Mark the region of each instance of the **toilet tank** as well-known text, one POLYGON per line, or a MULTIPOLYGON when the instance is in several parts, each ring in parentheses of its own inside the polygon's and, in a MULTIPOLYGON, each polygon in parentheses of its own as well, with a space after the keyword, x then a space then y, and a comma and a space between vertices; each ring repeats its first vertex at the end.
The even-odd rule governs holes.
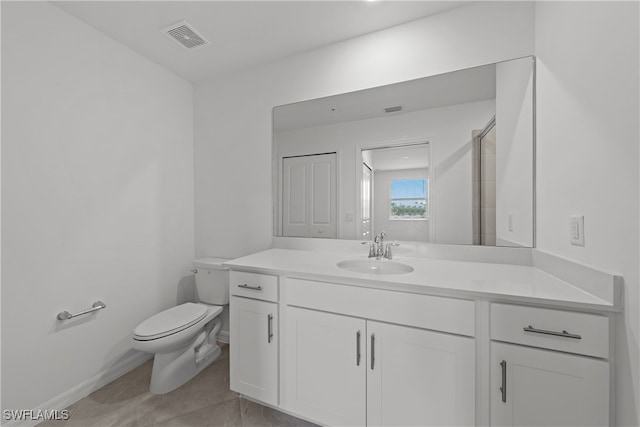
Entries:
POLYGON ((221 264, 229 259, 208 257, 194 260, 195 277, 198 299, 201 302, 216 305, 225 305, 229 303, 229 270, 221 264))

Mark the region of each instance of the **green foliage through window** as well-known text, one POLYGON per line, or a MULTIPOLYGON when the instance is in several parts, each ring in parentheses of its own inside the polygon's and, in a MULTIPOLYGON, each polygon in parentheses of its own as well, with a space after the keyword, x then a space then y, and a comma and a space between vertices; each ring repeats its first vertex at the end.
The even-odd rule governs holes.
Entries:
POLYGON ((427 188, 427 179, 409 179, 407 180, 391 180, 390 191, 390 219, 396 220, 407 219, 428 219, 427 188))

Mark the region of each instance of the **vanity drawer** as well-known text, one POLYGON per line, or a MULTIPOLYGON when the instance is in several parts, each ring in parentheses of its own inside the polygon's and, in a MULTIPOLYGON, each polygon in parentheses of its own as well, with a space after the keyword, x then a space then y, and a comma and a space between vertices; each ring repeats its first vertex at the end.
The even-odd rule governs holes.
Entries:
POLYGON ((236 271, 230 271, 230 291, 231 295, 240 296, 269 301, 278 302, 278 277, 276 276, 261 274, 236 271))
POLYGON ((572 353, 604 358, 609 358, 609 318, 605 316, 567 311, 503 304, 491 304, 491 339, 572 353))
POLYGON ((467 300, 377 289, 300 279, 286 278, 286 299, 287 305, 314 309, 368 319, 469 336, 475 336, 475 305, 473 301, 467 300))

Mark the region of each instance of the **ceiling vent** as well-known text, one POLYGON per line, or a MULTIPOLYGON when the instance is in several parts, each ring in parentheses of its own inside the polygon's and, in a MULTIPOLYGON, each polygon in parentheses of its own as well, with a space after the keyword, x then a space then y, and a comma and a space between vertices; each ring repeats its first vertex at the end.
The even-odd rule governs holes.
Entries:
POLYGON ((384 109, 385 113, 389 113, 398 112, 402 110, 402 106, 396 106, 392 107, 388 107, 384 109))
POLYGON ((185 49, 193 50, 210 45, 210 43, 200 34, 187 23, 185 21, 181 21, 162 30, 165 34, 182 45, 185 49))

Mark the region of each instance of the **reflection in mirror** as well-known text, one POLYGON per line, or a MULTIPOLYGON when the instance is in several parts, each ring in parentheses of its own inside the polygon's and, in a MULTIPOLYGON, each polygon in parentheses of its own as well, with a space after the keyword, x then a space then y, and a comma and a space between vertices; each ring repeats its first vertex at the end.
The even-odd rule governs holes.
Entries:
POLYGON ((427 142, 403 146, 374 148, 361 150, 363 170, 361 198, 363 207, 361 212, 362 224, 361 236, 364 241, 384 231, 395 240, 415 240, 425 242, 429 241, 430 204, 429 199, 429 146, 427 142))
POLYGON ((473 230, 473 244, 491 246, 496 244, 496 165, 495 161, 496 145, 496 128, 494 116, 482 131, 474 131, 472 141, 472 178, 473 184, 472 188, 473 198, 472 208, 473 230))
POLYGON ((386 231, 389 239, 435 243, 533 247, 533 98, 534 58, 528 57, 381 87, 293 104, 276 107, 273 114, 274 142, 274 234, 278 236, 313 237, 368 240, 381 231, 386 231))

